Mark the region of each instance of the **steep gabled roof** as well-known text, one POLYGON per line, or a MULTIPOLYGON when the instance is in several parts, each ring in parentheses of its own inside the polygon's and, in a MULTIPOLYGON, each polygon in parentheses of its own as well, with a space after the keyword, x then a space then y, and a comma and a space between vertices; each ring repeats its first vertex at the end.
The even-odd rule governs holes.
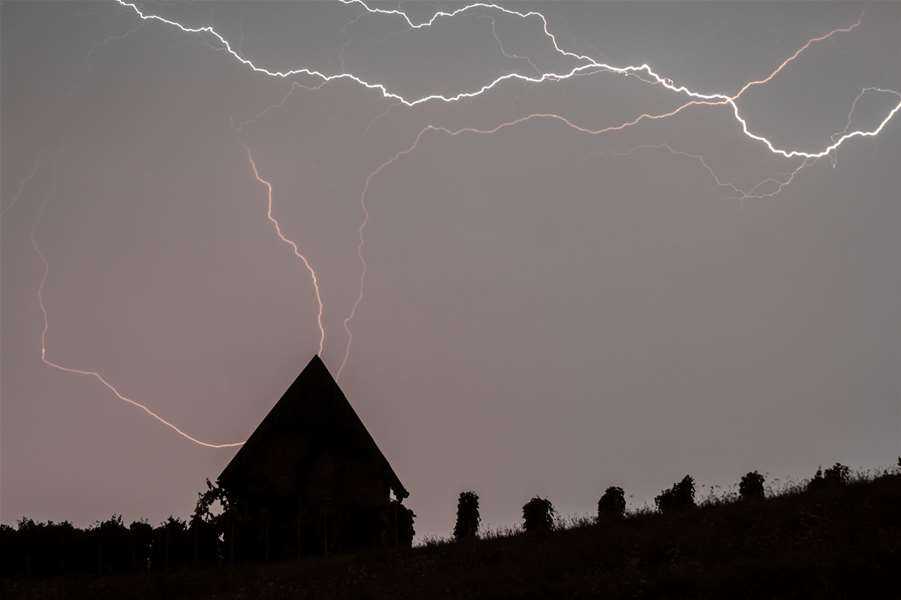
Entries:
POLYGON ((254 471, 266 444, 271 438, 288 436, 297 440, 300 447, 316 447, 326 445, 362 455, 380 465, 391 489, 398 498, 403 499, 409 495, 383 454, 319 356, 315 355, 271 410, 222 472, 219 479, 227 485, 231 481, 236 481, 254 471))

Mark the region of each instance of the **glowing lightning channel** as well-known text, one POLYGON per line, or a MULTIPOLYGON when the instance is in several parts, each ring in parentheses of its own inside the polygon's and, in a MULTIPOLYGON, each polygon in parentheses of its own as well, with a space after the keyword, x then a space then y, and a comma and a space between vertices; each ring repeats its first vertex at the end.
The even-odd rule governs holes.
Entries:
MULTIPOLYGON (((673 155, 686 157, 696 160, 709 174, 718 187, 728 188, 738 195, 728 197, 736 200, 772 198, 777 196, 792 183, 801 170, 817 162, 818 158, 805 158, 781 180, 771 177, 765 179, 745 190, 732 183, 722 180, 708 163, 703 155, 690 153, 678 150, 666 143, 658 144, 644 144, 637 146, 626 152, 608 154, 608 156, 625 157, 632 156, 638 151, 650 149, 665 150, 673 155), (769 184, 777 186, 771 192, 758 192, 762 188, 769 184)), ((893 95, 901 101, 901 92, 890 89, 874 87, 864 87, 853 100, 843 129, 831 135, 830 139, 834 141, 850 129, 854 113, 859 102, 866 94, 874 92, 893 95)), ((834 169, 836 165, 836 151, 829 156, 834 169)))
MULTIPOLYGON (((258 65, 235 51, 230 42, 211 26, 190 27, 158 15, 145 13, 133 3, 122 0, 114 0, 120 6, 131 9, 142 20, 159 22, 177 28, 186 33, 205 33, 216 39, 235 60, 255 72, 271 77, 284 79, 300 75, 315 77, 327 82, 344 79, 353 81, 366 88, 379 91, 384 98, 396 100, 409 107, 432 101, 453 102, 480 96, 506 81, 515 80, 531 83, 557 82, 567 80, 587 70, 600 69, 623 75, 639 75, 643 73, 652 79, 654 83, 678 94, 683 94, 697 100, 720 101, 716 103, 730 103, 732 97, 719 93, 708 94, 694 91, 683 85, 676 85, 672 79, 660 76, 647 63, 620 67, 600 62, 588 56, 565 50, 560 47, 555 36, 549 31, 546 18, 540 12, 532 11, 523 13, 494 4, 474 3, 450 12, 436 12, 430 20, 415 25, 403 11, 371 8, 361 0, 337 0, 343 4, 359 4, 372 14, 384 14, 400 16, 414 29, 431 27, 436 20, 443 17, 452 17, 476 8, 486 8, 524 19, 535 17, 542 22, 545 35, 551 42, 557 53, 584 63, 562 73, 546 72, 534 77, 513 73, 504 74, 475 90, 460 92, 454 95, 430 94, 412 100, 388 89, 384 84, 369 82, 349 72, 328 74, 306 67, 302 67, 286 70, 272 70, 258 65)), ((837 29, 811 40, 784 63, 777 71, 792 60, 811 44, 827 39, 838 33, 851 31, 860 25, 860 18, 851 26, 837 29)), ((749 82, 746 87, 765 82, 749 82)))
MULTIPOLYGON (((876 87, 866 87, 861 90, 852 103, 847 118, 845 126, 841 131, 837 132, 831 136, 833 142, 838 138, 847 133, 851 126, 852 119, 858 103, 868 92, 873 92, 893 95, 901 101, 901 93, 895 90, 876 87)), ((833 169, 837 166, 837 152, 831 156, 833 169)))
MULTIPOLYGON (((893 90, 872 89, 897 95, 900 100, 887 114, 875 129, 847 132, 848 126, 841 132, 832 136, 832 143, 819 151, 788 150, 777 148, 766 138, 751 132, 744 118, 740 115, 736 101, 751 88, 769 83, 808 48, 837 34, 852 31, 860 25, 862 19, 858 18, 856 22, 847 27, 835 29, 825 34, 810 39, 787 58, 765 77, 747 82, 732 96, 725 96, 715 100, 691 100, 666 113, 643 113, 628 121, 619 124, 596 129, 581 126, 556 113, 532 113, 487 129, 468 127, 455 129, 430 124, 421 129, 411 145, 397 153, 381 164, 367 176, 359 199, 364 217, 359 227, 358 256, 361 263, 361 271, 358 295, 344 324, 348 339, 343 360, 337 372, 339 377, 348 360, 353 337, 349 329, 364 294, 365 278, 368 266, 362 251, 365 244, 364 232, 369 219, 369 213, 365 200, 372 178, 402 157, 408 155, 416 149, 425 134, 430 131, 439 132, 454 137, 463 134, 487 135, 537 119, 555 120, 576 131, 591 135, 597 135, 625 130, 646 120, 654 121, 670 118, 693 106, 699 105, 712 106, 730 105, 746 136, 764 144, 773 153, 788 158, 803 157, 804 161, 794 170, 786 181, 765 180, 746 192, 730 184, 722 183, 702 157, 692 156, 701 160, 704 167, 712 174, 718 185, 727 185, 741 193, 740 198, 770 197, 780 193, 809 162, 828 155, 848 140, 858 137, 873 137, 879 134, 901 108, 901 94, 893 90), (769 181, 778 183, 778 189, 771 194, 755 195, 756 190, 769 181)), ((859 99, 858 97, 852 106, 851 113, 859 99)), ((664 82, 667 87, 671 82, 664 82)))
MULTIPOLYGON (((474 91, 463 91, 451 96, 432 94, 411 100, 391 91, 383 84, 369 82, 351 73, 328 74, 306 67, 297 68, 284 71, 272 70, 257 65, 234 50, 230 43, 211 26, 189 27, 159 15, 143 13, 135 4, 121 0, 115 0, 119 5, 131 9, 143 20, 153 20, 175 27, 187 33, 205 33, 214 37, 233 58, 253 71, 272 77, 287 78, 299 75, 313 76, 327 82, 342 79, 349 79, 368 89, 378 90, 385 98, 396 100, 409 107, 431 101, 454 102, 479 96, 509 80, 518 80, 531 83, 557 82, 572 78, 587 70, 601 69, 624 75, 646 74, 656 84, 672 92, 686 95, 693 100, 668 113, 657 115, 643 114, 634 121, 665 118, 677 114, 689 106, 702 105, 714 106, 728 104, 746 136, 765 145, 773 153, 786 157, 819 158, 827 155, 847 140, 858 137, 872 137, 878 134, 901 108, 901 100, 875 130, 846 132, 830 145, 818 152, 778 148, 767 138, 751 131, 747 122, 741 115, 735 100, 751 87, 767 83, 813 44, 826 40, 837 34, 850 32, 861 25, 861 16, 852 24, 812 38, 784 61, 766 78, 748 82, 734 96, 696 92, 656 73, 647 63, 620 67, 599 62, 588 56, 565 50, 559 46, 555 36, 549 31, 546 18, 540 12, 532 11, 523 13, 494 4, 474 3, 450 12, 438 11, 427 21, 415 24, 403 11, 371 8, 362 0, 337 0, 343 4, 358 4, 370 13, 400 16, 413 29, 429 27, 439 18, 451 17, 476 8, 486 8, 525 19, 533 17, 541 20, 545 34, 559 54, 585 63, 562 73, 547 72, 535 77, 510 73, 498 77, 474 91)), ((624 128, 630 124, 593 132, 600 133, 624 128)), ((535 114, 531 118, 550 115, 535 114)), ((523 118, 516 122, 524 122, 529 118, 523 118)), ((557 114, 550 117, 561 119, 557 114)))
MULTIPOLYGON (((849 32, 860 26, 861 18, 852 24, 810 39, 765 78, 748 82, 733 95, 701 93, 690 89, 658 74, 647 64, 618 67, 600 62, 588 56, 561 48, 554 34, 550 32, 546 17, 537 11, 521 12, 490 3, 473 3, 452 11, 437 11, 426 21, 415 23, 401 9, 373 9, 363 0, 337 0, 344 5, 358 4, 367 13, 401 17, 412 30, 430 27, 439 19, 452 17, 477 8, 488 9, 523 19, 535 18, 541 21, 545 37, 550 40, 557 53, 582 63, 562 73, 546 72, 533 77, 514 73, 502 75, 475 90, 460 92, 454 95, 430 94, 411 100, 389 90, 384 84, 369 82, 351 73, 328 74, 306 67, 283 71, 273 70, 257 65, 234 50, 229 42, 211 26, 189 27, 161 16, 145 13, 133 3, 122 0, 114 0, 121 6, 132 9, 142 20, 160 22, 177 28, 186 33, 205 33, 216 39, 235 60, 257 73, 282 79, 303 75, 321 79, 323 84, 340 79, 351 80, 366 88, 379 91, 384 97, 409 107, 431 101, 454 102, 479 96, 507 81, 516 80, 531 83, 557 82, 599 70, 625 75, 632 75, 647 83, 660 86, 672 92, 688 96, 691 100, 666 113, 654 114, 645 113, 623 124, 597 129, 582 127, 555 113, 536 113, 504 123, 490 129, 468 127, 454 130, 430 124, 420 131, 412 145, 382 164, 367 177, 361 197, 364 218, 359 228, 360 236, 358 252, 362 265, 360 294, 344 324, 348 335, 348 344, 339 374, 347 362, 351 338, 349 327, 361 300, 367 265, 362 254, 363 234, 369 215, 365 203, 365 196, 373 177, 403 156, 413 151, 426 132, 434 131, 453 136, 465 133, 490 134, 535 119, 552 119, 580 132, 595 135, 622 130, 646 120, 657 120, 671 117, 694 105, 718 106, 729 105, 745 136, 766 146, 771 153, 787 158, 801 157, 805 159, 793 173, 792 177, 811 160, 827 156, 848 140, 859 137, 875 137, 901 108, 901 99, 874 130, 845 131, 824 148, 818 151, 778 148, 765 136, 752 132, 746 120, 741 114, 736 101, 750 88, 769 82, 810 46, 840 33, 849 32)), ((269 188, 271 199, 271 186, 259 177, 254 166, 256 177, 269 188)), ((302 257, 295 246, 295 254, 302 257)))
POLYGON ((267 189, 267 216, 277 236, 281 241, 290 246, 294 254, 305 266, 311 277, 318 308, 317 317, 317 322, 320 334, 318 355, 322 356, 325 339, 325 332, 323 324, 323 303, 321 296, 318 276, 307 257, 300 250, 298 244, 284 235, 279 222, 273 215, 273 193, 272 184, 261 176, 252 154, 250 147, 242 143, 254 176, 258 182, 267 189))
POLYGON ((45 365, 66 373, 80 375, 94 378, 109 390, 116 398, 141 410, 182 437, 200 446, 217 449, 237 447, 242 445, 246 442, 212 443, 201 440, 189 434, 171 422, 159 415, 144 404, 124 395, 99 372, 68 367, 62 365, 47 358, 47 338, 49 327, 49 319, 43 296, 44 288, 49 275, 49 262, 39 247, 36 237, 36 230, 45 206, 46 200, 41 206, 31 232, 31 245, 43 264, 44 268, 37 291, 38 302, 43 318, 43 326, 41 334, 41 360, 45 365))

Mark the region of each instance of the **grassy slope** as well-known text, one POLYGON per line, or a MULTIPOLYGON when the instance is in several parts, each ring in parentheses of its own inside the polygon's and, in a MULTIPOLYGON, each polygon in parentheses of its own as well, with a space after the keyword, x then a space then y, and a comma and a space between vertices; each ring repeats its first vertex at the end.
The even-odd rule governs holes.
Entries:
POLYGON ((817 494, 788 494, 756 503, 726 503, 706 506, 682 515, 642 514, 612 525, 577 527, 543 536, 520 535, 463 545, 445 544, 394 554, 386 553, 160 575, 56 579, 33 582, 0 582, 0 598, 138 598, 326 598, 333 599, 481 598, 901 598, 901 476, 891 476, 817 494))

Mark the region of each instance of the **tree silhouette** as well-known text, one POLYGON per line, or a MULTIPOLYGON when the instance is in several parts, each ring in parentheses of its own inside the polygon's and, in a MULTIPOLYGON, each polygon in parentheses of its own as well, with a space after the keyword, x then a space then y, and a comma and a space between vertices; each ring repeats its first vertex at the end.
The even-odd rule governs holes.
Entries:
POLYGON ((146 522, 140 521, 134 521, 129 527, 129 538, 131 565, 133 569, 140 570, 146 570, 150 563, 153 538, 153 527, 146 522))
POLYGON ((818 491, 838 488, 847 484, 850 478, 850 468, 840 463, 835 463, 832 467, 828 467, 824 472, 820 466, 812 479, 807 483, 807 491, 818 491))
POLYGON ((676 483, 670 488, 661 492, 655 499, 655 503, 659 511, 665 513, 677 512, 693 508, 696 506, 694 498, 695 492, 695 484, 693 479, 690 475, 686 475, 682 480, 676 483))
POLYGON ((620 519, 624 517, 625 513, 626 503, 623 489, 620 487, 612 486, 607 488, 599 500, 597 507, 597 517, 599 521, 605 519, 620 519))
POLYGON ((548 532, 553 529, 555 512, 552 503, 547 499, 539 497, 534 497, 523 506, 523 523, 525 531, 529 533, 535 533, 548 532))
POLYGON ((744 500, 755 500, 765 498, 764 483, 764 476, 755 470, 744 475, 741 479, 739 486, 739 491, 740 497, 744 500))
POLYGON ((155 570, 168 571, 175 570, 184 563, 189 555, 189 547, 186 523, 180 519, 171 516, 153 531, 153 538, 151 563, 155 570))
POLYGON ((466 540, 472 540, 478 538, 478 529, 481 521, 479 509, 479 498, 476 492, 472 491, 466 491, 459 494, 455 526, 453 533, 455 540, 459 542, 466 540))
POLYGON ((129 529, 124 526, 121 515, 113 515, 110 519, 97 523, 90 532, 94 540, 97 560, 97 572, 103 574, 124 572, 128 569, 130 556, 129 547, 129 529))

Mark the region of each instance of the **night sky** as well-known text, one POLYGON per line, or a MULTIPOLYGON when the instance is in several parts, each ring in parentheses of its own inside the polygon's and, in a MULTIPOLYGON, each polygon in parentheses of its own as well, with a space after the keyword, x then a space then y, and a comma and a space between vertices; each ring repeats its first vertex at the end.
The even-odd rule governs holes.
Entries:
MULTIPOLYGON (((560 48, 617 67, 647 64, 667 85, 642 70, 626 75, 597 67, 536 83, 541 74, 567 74, 586 61, 556 51, 539 18, 477 7, 414 29, 398 14, 372 14, 363 4, 334 1, 138 3, 139 10, 192 28, 212 26, 237 54, 269 72, 302 68, 383 85, 388 94, 348 78, 274 77, 244 65, 211 33, 187 32, 112 1, 2 3, 2 370, 0 384, 0 522, 11 524, 23 516, 85 525, 119 512, 126 520, 189 515, 206 478, 215 479, 237 449, 200 446, 116 394, 103 381, 197 440, 215 445, 245 440, 320 346, 314 269, 323 306, 324 360, 407 488, 418 536, 450 534, 458 492, 476 489, 488 527, 513 525, 530 496, 545 495, 566 515, 591 513, 606 486, 621 485, 635 508, 689 472, 702 486, 731 487, 750 469, 765 471, 776 486, 839 460, 855 467, 886 467, 901 453, 901 200, 901 115, 887 120, 901 96, 901 4, 802 2, 504 2, 508 10, 541 12, 560 48), (785 158, 745 133, 728 104, 691 106, 674 115, 603 133, 585 133, 672 111, 692 98, 667 87, 732 96, 748 81, 764 79, 810 39, 847 28, 811 45, 771 80, 748 89, 736 103, 749 130, 778 148, 816 154, 853 131, 880 133, 849 138, 822 159, 785 158), (475 91, 509 73, 520 74, 472 97, 405 105, 425 96, 475 91)), ((405 2, 399 5, 415 25, 465 4, 405 2)), ((397 10, 398 3, 371 3, 369 9, 397 10)))

